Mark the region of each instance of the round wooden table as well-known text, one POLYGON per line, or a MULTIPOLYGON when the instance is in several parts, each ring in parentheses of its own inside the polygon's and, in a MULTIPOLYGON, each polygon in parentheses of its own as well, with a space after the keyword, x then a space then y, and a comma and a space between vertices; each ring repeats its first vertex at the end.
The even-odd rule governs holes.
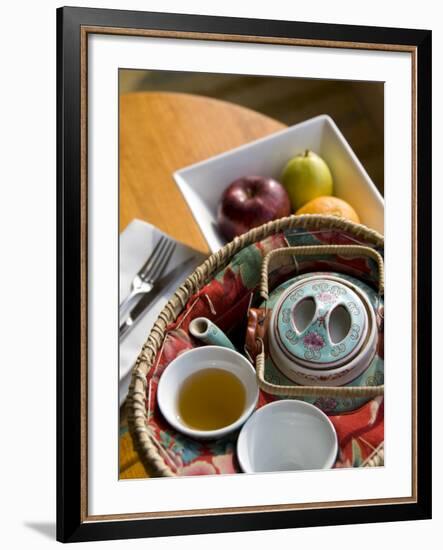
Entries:
MULTIPOLYGON (((205 240, 172 176, 174 171, 282 129, 285 125, 261 114, 240 106, 211 98, 186 94, 148 92, 125 94, 120 97, 119 129, 120 179, 120 231, 124 230, 130 221, 136 218, 149 222, 174 238, 204 253, 210 252, 205 240)), ((120 420, 120 479, 147 477, 149 474, 139 460, 127 428, 125 409, 123 405, 120 420)))
POLYGON ((149 93, 122 94, 120 103, 120 232, 135 218, 148 221, 174 238, 202 252, 209 252, 208 247, 196 223, 173 178, 173 173, 179 169, 208 158, 282 129, 285 125, 261 114, 240 106, 211 98, 187 94, 149 93))

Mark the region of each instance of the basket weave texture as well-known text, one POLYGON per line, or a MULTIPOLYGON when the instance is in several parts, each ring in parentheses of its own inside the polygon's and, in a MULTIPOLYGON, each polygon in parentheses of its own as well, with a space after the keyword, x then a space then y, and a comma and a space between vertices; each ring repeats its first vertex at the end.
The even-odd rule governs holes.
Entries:
MULTIPOLYGON (((140 353, 133 369, 131 382, 127 399, 128 425, 137 451, 146 468, 160 476, 186 475, 175 460, 175 455, 169 451, 166 444, 158 439, 151 426, 153 408, 150 401, 155 398, 155 390, 151 385, 153 373, 159 366, 159 358, 164 350, 165 339, 172 327, 177 326, 177 319, 184 319, 190 312, 190 299, 201 293, 207 283, 235 258, 236 254, 250 245, 271 238, 276 240, 275 248, 292 244, 285 238, 291 230, 299 231, 304 230, 311 233, 322 232, 323 237, 330 233, 331 244, 363 244, 383 253, 384 238, 378 233, 363 226, 331 216, 315 215, 304 215, 285 218, 264 225, 236 238, 210 257, 194 271, 176 291, 159 315, 140 353)), ((381 442, 357 465, 364 466, 377 466, 383 464, 383 442, 381 442)), ((173 357, 163 359, 163 365, 155 376, 161 376, 161 368, 167 368, 167 364, 173 357)), ((382 397, 377 403, 382 411, 382 397)), ((184 342, 183 349, 193 347, 184 342)), ((218 473, 201 471, 191 473, 218 473)))

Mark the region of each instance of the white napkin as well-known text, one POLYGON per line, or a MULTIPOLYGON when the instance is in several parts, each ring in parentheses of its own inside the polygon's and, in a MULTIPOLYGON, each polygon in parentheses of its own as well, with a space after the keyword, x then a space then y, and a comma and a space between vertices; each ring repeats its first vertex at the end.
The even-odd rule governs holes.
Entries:
MULTIPOLYGON (((131 370, 142 347, 158 315, 175 290, 183 281, 198 265, 204 261, 204 255, 182 244, 177 242, 175 250, 165 271, 164 276, 175 267, 190 257, 195 257, 195 261, 186 266, 183 272, 166 288, 162 291, 133 328, 120 343, 119 366, 119 399, 120 405, 125 401, 131 378, 131 370)), ((151 253, 157 241, 164 233, 148 223, 134 219, 120 235, 120 303, 129 292, 132 279, 151 253)), ((133 302, 131 307, 137 303, 133 302)))

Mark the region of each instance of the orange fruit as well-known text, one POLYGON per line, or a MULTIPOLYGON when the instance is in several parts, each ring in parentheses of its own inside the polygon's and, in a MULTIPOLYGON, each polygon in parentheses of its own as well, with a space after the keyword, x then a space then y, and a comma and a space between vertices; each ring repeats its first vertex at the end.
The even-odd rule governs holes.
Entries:
POLYGON ((330 196, 320 196, 309 201, 296 211, 296 215, 305 214, 315 214, 332 215, 345 218, 356 223, 360 223, 359 217, 355 210, 345 201, 336 197, 330 196))

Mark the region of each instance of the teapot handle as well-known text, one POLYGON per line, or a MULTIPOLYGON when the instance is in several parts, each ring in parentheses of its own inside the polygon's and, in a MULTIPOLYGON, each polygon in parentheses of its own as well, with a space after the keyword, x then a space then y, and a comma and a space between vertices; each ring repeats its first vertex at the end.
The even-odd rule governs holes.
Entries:
POLYGON ((366 246, 358 245, 310 245, 306 246, 290 247, 275 249, 269 252, 264 256, 261 269, 260 292, 261 297, 265 300, 269 298, 268 275, 269 265, 271 260, 276 257, 280 257, 289 255, 296 256, 323 255, 324 254, 337 254, 343 256, 350 256, 363 255, 371 258, 377 262, 379 274, 379 294, 384 295, 384 264, 382 256, 374 249, 366 246))

